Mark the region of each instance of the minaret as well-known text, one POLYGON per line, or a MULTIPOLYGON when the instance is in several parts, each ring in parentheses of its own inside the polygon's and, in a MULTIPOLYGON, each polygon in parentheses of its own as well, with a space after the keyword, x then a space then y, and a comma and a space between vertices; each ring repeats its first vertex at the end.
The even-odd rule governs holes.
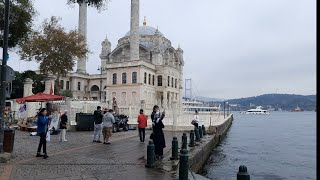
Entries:
MULTIPOLYGON (((79 3, 79 28, 78 26, 79 34, 81 34, 84 38, 84 43, 88 42, 87 41, 87 2, 85 1, 81 3, 79 3)), ((87 57, 82 57, 84 58, 79 59, 77 63, 77 73, 87 74, 86 73, 86 63, 87 57)))
POLYGON ((131 18, 130 37, 130 61, 137 60, 139 60, 139 0, 131 0, 131 18))

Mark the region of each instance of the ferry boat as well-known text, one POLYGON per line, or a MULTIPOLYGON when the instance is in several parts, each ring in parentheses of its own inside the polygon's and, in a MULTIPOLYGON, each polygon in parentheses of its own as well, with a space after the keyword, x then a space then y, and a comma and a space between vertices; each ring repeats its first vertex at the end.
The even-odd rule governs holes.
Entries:
POLYGON ((303 111, 298 105, 295 109, 291 110, 293 112, 302 112, 303 111))
POLYGON ((199 113, 203 112, 220 111, 220 104, 217 106, 211 106, 207 105, 203 102, 194 100, 183 100, 183 110, 186 112, 190 112, 194 113, 196 109, 199 113))
POLYGON ((262 107, 263 106, 258 106, 254 109, 250 109, 242 113, 245 114, 269 114, 271 113, 267 110, 263 110, 262 107))

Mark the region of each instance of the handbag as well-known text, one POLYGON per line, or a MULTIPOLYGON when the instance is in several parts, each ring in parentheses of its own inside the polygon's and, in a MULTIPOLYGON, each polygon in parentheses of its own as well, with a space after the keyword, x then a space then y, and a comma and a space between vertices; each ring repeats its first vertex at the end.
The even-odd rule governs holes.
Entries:
POLYGON ((150 135, 150 139, 153 139, 154 138, 154 134, 153 131, 150 135))
POLYGON ((50 131, 48 130, 46 134, 46 140, 47 142, 50 141, 50 131))
POLYGON ((196 122, 196 120, 192 120, 191 123, 193 126, 196 122))

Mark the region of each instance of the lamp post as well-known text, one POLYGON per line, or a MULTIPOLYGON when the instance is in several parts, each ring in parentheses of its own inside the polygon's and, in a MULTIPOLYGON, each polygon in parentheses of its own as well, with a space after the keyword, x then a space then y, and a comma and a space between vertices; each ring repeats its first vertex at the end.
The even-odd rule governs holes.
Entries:
POLYGON ((225 106, 226 102, 224 100, 224 120, 225 118, 225 106))
POLYGON ((102 72, 106 71, 106 68, 105 67, 101 67, 99 65, 97 70, 101 71, 100 72, 100 85, 99 92, 100 98, 100 102, 102 102, 102 72))
POLYGON ((5 7, 4 12, 5 10, 4 17, 4 23, 3 42, 3 54, 0 77, 1 81, 0 94, 1 98, 0 105, 0 153, 3 153, 3 141, 4 115, 5 105, 6 93, 7 79, 6 75, 7 73, 7 63, 8 47, 9 27, 9 20, 10 4, 10 0, 5 0, 5 7))

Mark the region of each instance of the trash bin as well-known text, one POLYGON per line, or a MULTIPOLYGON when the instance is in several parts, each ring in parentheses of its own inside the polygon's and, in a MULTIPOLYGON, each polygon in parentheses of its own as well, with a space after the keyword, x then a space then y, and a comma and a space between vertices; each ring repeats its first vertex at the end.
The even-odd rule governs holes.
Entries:
POLYGON ((77 122, 76 129, 77 131, 86 130, 92 131, 94 128, 94 115, 91 113, 76 113, 76 124, 77 122))
POLYGON ((5 129, 4 132, 3 150, 5 152, 12 153, 13 151, 14 142, 15 130, 9 129, 5 129))

